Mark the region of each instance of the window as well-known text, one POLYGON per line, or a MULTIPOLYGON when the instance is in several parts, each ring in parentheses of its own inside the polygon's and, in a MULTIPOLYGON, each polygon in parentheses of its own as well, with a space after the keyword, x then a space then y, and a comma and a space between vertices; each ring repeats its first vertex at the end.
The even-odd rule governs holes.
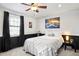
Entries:
POLYGON ((11 37, 15 36, 19 36, 20 34, 20 16, 18 16, 10 14, 9 17, 9 23, 10 35, 11 37))

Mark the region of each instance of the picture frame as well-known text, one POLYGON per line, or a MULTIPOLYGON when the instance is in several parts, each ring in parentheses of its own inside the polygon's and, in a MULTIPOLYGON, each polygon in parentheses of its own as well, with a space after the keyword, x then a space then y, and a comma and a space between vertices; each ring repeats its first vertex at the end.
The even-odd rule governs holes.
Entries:
POLYGON ((32 22, 29 22, 29 28, 32 28, 32 22))
POLYGON ((54 17, 56 18, 45 19, 45 28, 47 29, 51 29, 60 28, 60 17, 54 17))

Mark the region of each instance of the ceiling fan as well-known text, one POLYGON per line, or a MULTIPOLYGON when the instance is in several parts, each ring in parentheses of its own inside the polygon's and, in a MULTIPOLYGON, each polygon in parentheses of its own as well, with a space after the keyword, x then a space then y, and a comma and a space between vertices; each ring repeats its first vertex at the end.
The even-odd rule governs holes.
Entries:
POLYGON ((37 4, 39 3, 33 3, 29 4, 25 3, 20 3, 27 6, 29 6, 31 7, 24 11, 26 11, 32 10, 38 13, 40 11, 37 9, 41 8, 42 9, 46 9, 47 7, 47 6, 42 4, 42 5, 37 4))

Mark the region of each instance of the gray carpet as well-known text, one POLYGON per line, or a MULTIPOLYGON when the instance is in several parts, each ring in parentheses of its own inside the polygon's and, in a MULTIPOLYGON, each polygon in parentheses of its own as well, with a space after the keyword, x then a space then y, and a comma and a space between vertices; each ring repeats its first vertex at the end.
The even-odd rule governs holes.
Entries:
MULTIPOLYGON (((0 56, 33 56, 28 53, 26 53, 23 51, 23 47, 20 47, 13 49, 6 52, 0 53, 0 56)), ((66 50, 65 50, 62 48, 61 48, 58 53, 58 56, 79 56, 79 51, 77 50, 76 54, 73 49, 69 48, 66 50)))
POLYGON ((79 50, 75 51, 77 52, 75 53, 74 49, 73 49, 69 47, 65 50, 63 49, 65 48, 61 48, 59 51, 58 56, 79 56, 79 50))

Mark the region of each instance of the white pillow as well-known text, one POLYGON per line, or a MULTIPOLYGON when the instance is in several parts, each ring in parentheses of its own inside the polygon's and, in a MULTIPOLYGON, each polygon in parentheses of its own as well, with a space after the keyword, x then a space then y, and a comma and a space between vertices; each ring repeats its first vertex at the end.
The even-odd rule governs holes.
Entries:
POLYGON ((53 34, 48 34, 48 36, 56 36, 53 34))
POLYGON ((44 35, 48 36, 57 37, 61 36, 60 32, 56 31, 58 32, 54 31, 53 33, 47 33, 44 35))
POLYGON ((54 34, 46 34, 46 36, 52 36, 52 37, 56 35, 54 34))

